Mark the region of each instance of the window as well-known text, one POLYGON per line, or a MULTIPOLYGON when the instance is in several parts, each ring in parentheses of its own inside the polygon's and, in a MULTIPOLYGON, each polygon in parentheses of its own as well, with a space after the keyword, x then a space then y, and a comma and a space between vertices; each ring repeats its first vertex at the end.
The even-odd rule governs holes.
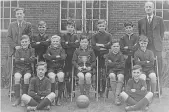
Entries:
POLYGON ((1 29, 3 30, 7 30, 10 22, 16 21, 15 12, 13 11, 18 5, 18 1, 16 0, 1 0, 1 29))
POLYGON ((169 30, 169 0, 160 0, 162 1, 156 0, 155 5, 156 11, 155 9, 155 14, 158 16, 162 17, 164 20, 165 28, 168 32, 169 30))
POLYGON ((81 32, 90 32, 97 31, 96 24, 99 19, 103 19, 107 20, 108 18, 108 6, 107 1, 103 0, 102 1, 100 0, 89 1, 89 0, 84 1, 84 0, 76 0, 68 1, 70 0, 64 1, 61 0, 61 10, 60 15, 61 13, 60 20, 60 31, 62 32, 66 31, 66 23, 69 18, 71 18, 75 21, 76 25, 75 27, 76 31, 80 33, 81 32))

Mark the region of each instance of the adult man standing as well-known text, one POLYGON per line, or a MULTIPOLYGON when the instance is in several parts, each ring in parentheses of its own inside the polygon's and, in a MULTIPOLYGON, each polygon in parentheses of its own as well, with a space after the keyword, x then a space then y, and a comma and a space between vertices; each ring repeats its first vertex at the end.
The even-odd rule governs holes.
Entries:
POLYGON ((31 29, 31 23, 27 22, 24 20, 25 12, 24 8, 17 8, 13 11, 15 11, 16 15, 15 14, 17 21, 15 21, 11 23, 10 24, 8 30, 7 36, 7 40, 9 45, 9 51, 10 49, 9 53, 10 57, 13 53, 14 55, 15 50, 20 48, 20 40, 22 35, 28 35, 30 38, 32 34, 31 29))
MULTIPOLYGON (((154 15, 153 13, 154 9, 154 3, 152 2, 147 2, 146 1, 145 6, 146 17, 145 17, 138 21, 138 27, 139 35, 145 35, 147 36, 149 40, 149 44, 148 44, 147 48, 153 51, 154 55, 157 56, 158 62, 159 75, 160 81, 161 83, 162 71, 162 41, 164 34, 164 23, 162 18, 154 15)), ((162 93, 162 88, 160 88, 160 89, 162 93)))

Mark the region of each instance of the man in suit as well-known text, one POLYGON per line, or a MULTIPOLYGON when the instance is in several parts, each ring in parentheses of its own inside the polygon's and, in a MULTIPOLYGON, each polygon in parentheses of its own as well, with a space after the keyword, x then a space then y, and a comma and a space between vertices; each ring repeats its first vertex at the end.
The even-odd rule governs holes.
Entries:
POLYGON ((30 38, 32 34, 31 29, 31 23, 25 21, 24 19, 25 13, 24 15, 25 11, 24 8, 17 8, 13 11, 15 11, 16 15, 15 14, 17 21, 15 21, 11 23, 10 24, 8 30, 7 36, 7 40, 9 45, 9 51, 10 49, 9 54, 11 57, 12 53, 13 55, 15 50, 20 48, 20 40, 22 35, 28 35, 30 38))
MULTIPOLYGON (((7 41, 9 45, 9 53, 8 51, 9 55, 8 53, 9 58, 8 58, 9 60, 8 61, 10 72, 11 72, 12 65, 11 63, 12 61, 10 60, 12 60, 11 56, 14 55, 14 54, 16 50, 21 48, 21 41, 20 43, 22 35, 29 35, 27 36, 31 37, 32 33, 31 29, 32 31, 31 23, 24 21, 25 12, 24 8, 16 8, 15 10, 14 8, 15 14, 17 21, 11 22, 8 29, 7 37, 7 41)), ((14 105, 18 105, 19 103, 20 102, 15 102, 14 105)), ((22 102, 21 106, 24 106, 22 102)))
MULTIPOLYGON (((158 66, 159 71, 159 75, 160 81, 161 83, 162 71, 162 41, 164 34, 164 23, 162 18, 154 15, 153 13, 154 9, 154 3, 152 2, 147 2, 146 1, 145 6, 146 17, 145 17, 138 21, 138 27, 139 35, 143 35, 147 36, 149 40, 149 44, 148 44, 147 48, 153 51, 154 55, 157 56, 158 62, 159 68, 158 66)), ((162 93, 162 88, 160 88, 161 90, 162 93)))

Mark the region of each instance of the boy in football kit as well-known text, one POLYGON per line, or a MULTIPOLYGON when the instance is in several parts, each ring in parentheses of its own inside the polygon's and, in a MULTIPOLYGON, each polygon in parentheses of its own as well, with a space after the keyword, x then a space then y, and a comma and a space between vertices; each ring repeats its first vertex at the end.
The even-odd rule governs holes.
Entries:
MULTIPOLYGON (((98 20, 98 26, 97 24, 98 32, 93 35, 92 40, 92 46, 94 50, 96 58, 97 57, 98 57, 98 61, 99 75, 99 85, 98 90, 100 94, 101 98, 105 90, 105 81, 103 78, 102 83, 102 85, 101 84, 100 86, 101 68, 103 68, 101 69, 105 68, 105 62, 104 55, 108 53, 109 51, 112 39, 112 35, 110 33, 106 32, 106 26, 107 28, 106 21, 101 19, 102 20, 98 20), (100 90, 101 85, 102 86, 102 91, 100 90)), ((105 73, 101 74, 104 75, 104 74, 105 73)))
POLYGON ((92 68, 96 66, 96 58, 94 53, 92 49, 90 48, 89 47, 89 41, 86 36, 81 36, 80 41, 80 46, 79 48, 75 50, 72 61, 73 64, 77 70, 77 75, 79 79, 79 84, 81 95, 84 95, 86 93, 87 96, 89 96, 90 89, 91 85, 91 81, 92 73, 91 74, 92 68), (85 62, 85 66, 84 64, 85 62), (87 68, 84 68, 85 67, 87 68))
MULTIPOLYGON (((15 63, 14 72, 15 70, 14 79, 14 89, 16 100, 13 105, 14 106, 15 106, 19 105, 21 100, 20 99, 20 85, 21 77, 23 77, 22 93, 25 94, 27 94, 29 85, 29 82, 31 75, 32 72, 31 63, 34 63, 35 58, 35 54, 34 49, 29 46, 30 44, 30 40, 28 35, 23 35, 21 38, 21 48, 16 50, 15 55, 15 63)), ((25 106, 23 104, 23 102, 21 106, 25 106)))
POLYGON ((110 78, 110 84, 115 97, 115 104, 118 105, 120 104, 119 95, 121 92, 124 80, 124 73, 125 61, 124 56, 120 51, 120 45, 118 40, 114 40, 113 42, 112 40, 112 43, 110 51, 106 56, 106 58, 105 62, 107 66, 109 78, 110 78), (117 76, 117 80, 116 82, 116 78, 117 76))
POLYGON ((77 34, 76 35, 74 31, 75 29, 75 25, 73 20, 68 20, 67 23, 66 30, 67 28, 67 33, 62 36, 61 40, 61 44, 65 51, 67 55, 65 62, 65 68, 64 66, 65 76, 66 84, 68 95, 69 98, 71 91, 71 78, 72 64, 73 52, 74 54, 75 49, 79 47, 79 40, 77 34))
POLYGON ((126 59, 125 66, 125 81, 127 82, 130 77, 131 79, 131 68, 132 64, 131 63, 131 59, 134 55, 134 53, 138 48, 139 47, 138 42, 139 37, 135 34, 133 32, 133 25, 131 21, 128 21, 124 23, 124 26, 126 34, 120 39, 120 47, 121 45, 120 49, 123 54, 123 56, 124 54, 126 59))
POLYGON ((56 84, 55 80, 57 75, 58 81, 58 96, 55 103, 57 104, 55 105, 60 105, 59 100, 61 97, 62 93, 64 89, 64 77, 65 75, 63 71, 64 61, 66 57, 65 51, 62 47, 60 43, 61 39, 61 37, 57 35, 53 35, 55 36, 52 36, 50 40, 51 40, 51 44, 47 50, 46 54, 44 56, 45 60, 46 59, 48 66, 48 76, 51 82, 51 92, 54 92, 55 93, 56 84))
POLYGON ((28 111, 32 111, 46 109, 50 109, 50 103, 54 101, 55 97, 56 96, 54 92, 51 92, 51 84, 50 80, 46 77, 45 78, 45 74, 47 71, 47 66, 46 62, 42 62, 42 61, 37 63, 37 69, 36 67, 37 73, 37 77, 32 78, 30 82, 28 93, 29 94, 23 94, 22 97, 22 101, 27 105, 27 109, 28 111))
POLYGON ((156 92, 156 83, 157 85, 156 78, 157 80, 156 74, 154 70, 154 55, 152 51, 147 49, 147 46, 149 41, 147 37, 143 35, 141 35, 139 40, 140 48, 136 51, 134 55, 134 59, 135 63, 141 66, 142 66, 142 73, 144 74, 141 74, 140 78, 144 80, 146 80, 146 77, 149 77, 150 79, 150 83, 151 91, 152 93, 156 92))
POLYGON ((45 54, 47 49, 50 44, 49 37, 46 33, 45 35, 46 27, 46 22, 44 21, 39 21, 38 26, 38 28, 39 34, 33 36, 31 42, 32 40, 31 45, 34 49, 35 47, 35 56, 38 56, 38 61, 45 61, 43 55, 44 54, 45 54))
POLYGON ((152 92, 147 92, 147 86, 145 81, 141 79, 140 78, 140 74, 141 76, 142 69, 140 65, 134 65, 132 69, 132 79, 129 79, 127 84, 126 91, 123 91, 120 95, 127 105, 125 108, 125 109, 127 112, 130 111, 144 110, 146 109, 146 106, 148 106, 152 100, 153 94, 152 92))

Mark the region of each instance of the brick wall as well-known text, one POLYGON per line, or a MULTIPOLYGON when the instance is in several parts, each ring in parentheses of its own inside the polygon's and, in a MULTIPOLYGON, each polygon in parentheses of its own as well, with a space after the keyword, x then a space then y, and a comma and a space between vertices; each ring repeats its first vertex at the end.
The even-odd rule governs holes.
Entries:
POLYGON ((56 34, 60 33, 59 32, 59 23, 60 13, 59 15, 60 11, 60 2, 59 0, 57 1, 21 1, 19 2, 19 6, 25 8, 26 12, 25 13, 25 17, 26 21, 28 21, 32 23, 33 29, 33 33, 37 33, 37 25, 40 20, 44 20, 47 24, 47 34, 51 35, 56 34))
POLYGON ((109 1, 108 9, 109 13, 108 19, 108 23, 109 33, 110 31, 115 38, 119 38, 124 34, 124 30, 123 23, 127 21, 125 20, 129 20, 133 22, 134 24, 134 32, 137 33, 138 33, 137 28, 137 24, 138 20, 144 17, 145 15, 144 9, 144 5, 145 1, 141 1, 142 0, 138 1, 109 1))

